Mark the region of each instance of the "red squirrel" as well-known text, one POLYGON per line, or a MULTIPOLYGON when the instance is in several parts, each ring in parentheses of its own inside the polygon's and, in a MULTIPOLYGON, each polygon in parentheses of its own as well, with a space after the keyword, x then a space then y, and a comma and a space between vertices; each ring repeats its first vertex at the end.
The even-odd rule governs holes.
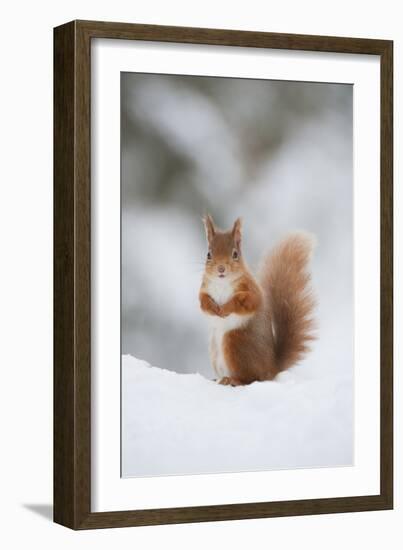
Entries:
POLYGON ((310 285, 310 276, 306 268, 312 253, 314 239, 303 233, 296 233, 288 237, 274 248, 271 254, 264 258, 257 277, 253 276, 244 259, 241 248, 241 220, 237 218, 231 230, 223 231, 216 227, 211 216, 207 215, 204 220, 208 249, 204 273, 199 295, 201 310, 209 316, 211 323, 210 358, 220 384, 236 386, 249 384, 255 381, 271 380, 280 372, 290 367, 303 358, 309 349, 308 343, 315 338, 313 312, 315 302, 310 285))

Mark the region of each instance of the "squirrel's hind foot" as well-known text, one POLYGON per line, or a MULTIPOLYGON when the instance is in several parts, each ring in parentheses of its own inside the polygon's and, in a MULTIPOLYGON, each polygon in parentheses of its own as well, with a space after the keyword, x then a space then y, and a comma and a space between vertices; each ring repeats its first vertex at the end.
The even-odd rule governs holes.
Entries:
POLYGON ((218 380, 218 384, 223 385, 239 386, 244 384, 242 382, 233 377, 228 377, 226 376, 218 380))

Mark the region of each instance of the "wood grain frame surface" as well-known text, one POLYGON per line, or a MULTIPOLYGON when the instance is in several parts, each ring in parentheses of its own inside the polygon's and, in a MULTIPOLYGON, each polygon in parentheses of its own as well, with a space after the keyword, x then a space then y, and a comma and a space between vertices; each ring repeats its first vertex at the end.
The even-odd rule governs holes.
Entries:
POLYGON ((54 427, 54 521, 73 529, 101 528, 316 514, 391 509, 393 505, 393 223, 393 43, 387 40, 268 33, 257 32, 86 21, 73 21, 54 29, 54 427), (104 38, 202 44, 361 54, 380 56, 381 72, 381 172, 380 176, 381 206, 381 352, 380 358, 381 398, 380 493, 376 495, 289 501, 91 513, 91 336, 91 253, 90 94, 91 42, 92 38, 104 38))

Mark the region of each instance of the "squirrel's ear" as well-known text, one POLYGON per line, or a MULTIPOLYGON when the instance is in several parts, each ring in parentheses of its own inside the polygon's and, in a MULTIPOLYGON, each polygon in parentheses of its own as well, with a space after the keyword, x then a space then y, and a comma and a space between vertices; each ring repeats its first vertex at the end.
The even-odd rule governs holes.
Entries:
POLYGON ((242 236, 242 222, 241 218, 237 218, 233 226, 232 233, 234 240, 236 246, 239 247, 241 242, 242 236))
POLYGON ((212 218, 208 213, 203 219, 204 224, 206 233, 206 235, 208 242, 211 242, 216 232, 216 230, 213 219, 212 218))

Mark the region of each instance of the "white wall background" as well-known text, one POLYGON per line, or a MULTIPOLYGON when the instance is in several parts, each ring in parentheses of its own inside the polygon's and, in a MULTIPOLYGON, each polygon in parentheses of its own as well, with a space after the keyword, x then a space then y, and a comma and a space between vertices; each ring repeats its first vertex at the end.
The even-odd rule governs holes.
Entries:
MULTIPOLYGON (((0 460, 0 512, 3 519, 0 542, 8 548, 98 548, 197 548, 230 546, 234 548, 254 547, 310 548, 352 548, 356 545, 369 549, 381 547, 397 548, 401 545, 402 499, 402 480, 400 470, 396 471, 395 511, 353 514, 115 530, 74 533, 49 522, 52 491, 52 377, 52 27, 75 18, 316 34, 395 39, 395 98, 402 95, 403 43, 398 2, 386 0, 377 8, 362 0, 353 3, 343 0, 335 4, 312 0, 266 3, 255 0, 239 5, 229 0, 205 0, 196 4, 178 0, 141 2, 93 0, 69 2, 17 2, 3 6, 3 26, 1 35, 2 79, 0 90, 1 174, 0 222, 1 226, 0 315, 2 380, 0 386, 1 447, 0 460)), ((401 348, 398 338, 403 306, 401 288, 396 286, 396 419, 403 415, 400 368, 401 348)), ((400 182, 401 166, 399 154, 402 149, 402 107, 398 104, 395 111, 395 181, 400 182)), ((396 283, 401 277, 401 221, 397 217, 396 236, 396 283)), ((396 464, 402 461, 402 432, 399 420, 396 420, 396 464)), ((402 208, 402 191, 396 184, 395 205, 402 208)))

